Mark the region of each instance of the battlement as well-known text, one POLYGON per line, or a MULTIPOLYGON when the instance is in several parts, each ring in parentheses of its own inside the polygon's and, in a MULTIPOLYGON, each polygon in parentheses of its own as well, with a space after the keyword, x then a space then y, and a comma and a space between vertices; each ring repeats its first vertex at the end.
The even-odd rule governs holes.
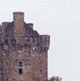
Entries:
POLYGON ((11 23, 12 22, 2 22, 2 27, 6 27, 7 25, 11 23))
POLYGON ((4 48, 6 52, 7 51, 13 48, 18 49, 18 46, 18 45, 22 47, 19 47, 19 48, 23 49, 23 48, 27 49, 25 48, 29 48, 29 50, 33 50, 34 46, 35 48, 35 50, 36 52, 48 51, 50 45, 49 41, 50 43, 50 36, 46 35, 43 35, 38 38, 40 39, 31 37, 30 38, 26 37, 20 38, 16 38, 18 37, 14 38, 7 37, 5 38, 0 40, 0 44, 3 45, 2 47, 4 51, 4 48), (4 47, 5 46, 9 47, 9 49, 5 49, 4 47), (18 40, 19 40, 19 42, 15 42, 18 40), (36 41, 37 41, 37 42, 36 43, 36 41), (40 51, 40 50, 41 50, 42 51, 40 51))
MULTIPOLYGON (((35 48, 39 48, 35 50, 39 50, 48 51, 50 44, 50 36, 48 35, 39 35, 39 33, 37 31, 33 30, 33 23, 25 23, 24 20, 24 13, 22 12, 14 12, 13 15, 13 22, 3 22, 2 25, 4 37, 0 39, 2 40, 0 41, 4 41, 1 43, 6 44, 9 46, 12 46, 9 48, 12 48, 13 47, 12 42, 16 43, 14 44, 15 46, 19 44, 23 45, 22 46, 22 47, 26 47, 24 46, 26 45, 34 47, 35 45, 35 48), (6 42, 7 40, 7 44, 6 42)), ((30 49, 32 49, 31 47, 30 49)))
POLYGON ((40 44, 42 47, 46 47, 49 48, 50 44, 50 36, 48 35, 40 35, 40 44))

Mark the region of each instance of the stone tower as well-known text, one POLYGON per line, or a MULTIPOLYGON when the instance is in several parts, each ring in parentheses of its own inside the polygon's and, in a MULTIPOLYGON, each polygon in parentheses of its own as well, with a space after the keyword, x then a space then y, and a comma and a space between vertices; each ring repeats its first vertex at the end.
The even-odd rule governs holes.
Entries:
POLYGON ((24 22, 24 13, 22 12, 14 12, 13 15, 13 21, 11 22, 3 22, 1 26, 0 24, 0 81, 42 81, 46 79, 48 75, 47 75, 48 73, 48 69, 47 71, 48 67, 47 69, 48 64, 47 59, 48 61, 48 52, 50 40, 50 36, 48 35, 41 35, 35 30, 33 30, 33 25, 32 23, 28 23, 24 22))

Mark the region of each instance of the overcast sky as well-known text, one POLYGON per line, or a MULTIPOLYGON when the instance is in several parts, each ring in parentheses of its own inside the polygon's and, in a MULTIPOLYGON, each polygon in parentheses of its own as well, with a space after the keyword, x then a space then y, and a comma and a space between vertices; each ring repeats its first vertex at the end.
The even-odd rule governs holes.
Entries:
POLYGON ((80 81, 80 0, 0 0, 0 23, 4 21, 12 21, 13 19, 13 15, 11 14, 15 11, 23 11, 25 14, 25 20, 26 22, 30 22, 34 23, 34 29, 35 29, 41 34, 49 34, 51 38, 49 53, 49 58, 48 71, 49 78, 53 76, 61 76, 63 78, 62 81, 80 81))

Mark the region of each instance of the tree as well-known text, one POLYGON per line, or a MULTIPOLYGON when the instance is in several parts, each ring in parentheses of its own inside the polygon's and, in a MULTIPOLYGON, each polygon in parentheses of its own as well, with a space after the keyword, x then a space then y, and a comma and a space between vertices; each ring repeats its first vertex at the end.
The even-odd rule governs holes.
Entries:
POLYGON ((46 81, 61 81, 62 79, 62 78, 58 76, 54 76, 49 79, 44 80, 46 81))

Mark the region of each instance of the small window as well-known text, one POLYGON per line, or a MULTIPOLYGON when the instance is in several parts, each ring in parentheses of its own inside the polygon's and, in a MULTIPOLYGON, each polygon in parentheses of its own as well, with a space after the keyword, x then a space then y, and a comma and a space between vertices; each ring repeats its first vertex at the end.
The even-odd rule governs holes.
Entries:
POLYGON ((11 42, 12 45, 16 45, 16 39, 12 39, 11 42))
POLYGON ((19 62, 19 67, 22 67, 22 62, 19 62))
POLYGON ((22 74, 22 68, 19 68, 19 74, 22 74))
POLYGON ((19 74, 22 74, 23 67, 23 63, 21 62, 20 61, 18 66, 19 74))
POLYGON ((40 69, 40 73, 42 76, 42 69, 40 69))

